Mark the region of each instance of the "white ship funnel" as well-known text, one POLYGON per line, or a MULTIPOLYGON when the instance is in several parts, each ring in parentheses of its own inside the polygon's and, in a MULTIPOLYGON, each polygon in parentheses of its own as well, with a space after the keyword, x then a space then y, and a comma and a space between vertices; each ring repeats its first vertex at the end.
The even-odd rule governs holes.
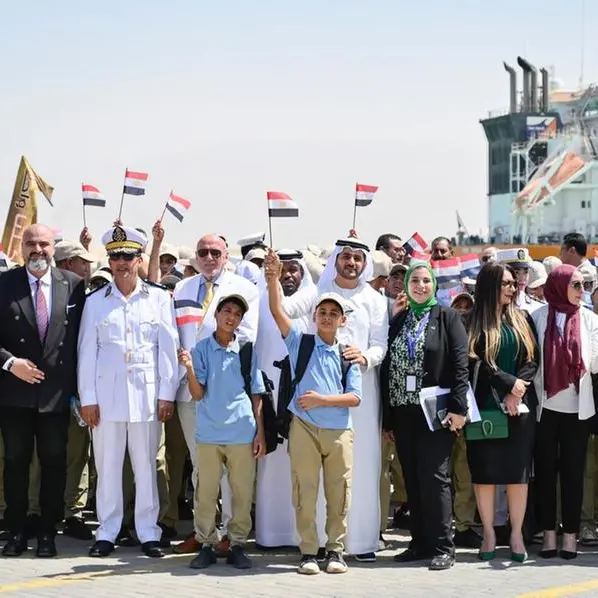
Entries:
POLYGON ((510 87, 509 85, 510 93, 510 104, 509 113, 517 113, 517 83, 516 72, 514 68, 509 65, 505 62, 503 62, 504 68, 509 73, 510 87))

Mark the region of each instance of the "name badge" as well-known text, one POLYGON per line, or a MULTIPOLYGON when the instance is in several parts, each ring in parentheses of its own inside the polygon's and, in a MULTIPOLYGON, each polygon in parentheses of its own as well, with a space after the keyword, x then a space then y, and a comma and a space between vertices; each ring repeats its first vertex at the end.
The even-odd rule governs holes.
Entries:
POLYGON ((407 375, 406 378, 406 391, 409 392, 416 392, 416 376, 412 375, 407 375))

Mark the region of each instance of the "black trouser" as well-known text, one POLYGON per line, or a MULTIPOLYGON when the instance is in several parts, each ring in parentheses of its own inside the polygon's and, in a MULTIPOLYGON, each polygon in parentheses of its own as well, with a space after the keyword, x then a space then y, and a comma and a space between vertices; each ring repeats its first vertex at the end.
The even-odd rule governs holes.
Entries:
POLYGON ((564 413, 543 409, 541 419, 536 428, 535 455, 534 454, 536 505, 538 524, 542 530, 554 530, 556 526, 557 501, 556 497, 557 479, 560 475, 561 503, 563 529, 564 533, 579 533, 580 517, 583 495, 583 489, 586 454, 590 425, 590 420, 579 420, 577 413, 573 414, 564 413))
POLYGON ((66 451, 68 435, 69 413, 40 413, 31 408, 9 407, 1 407, 0 412, 0 424, 5 452, 4 489, 6 507, 5 514, 5 523, 12 534, 23 533, 26 525, 28 506, 29 469, 33 453, 34 439, 36 443, 41 475, 40 496, 40 522, 39 535, 55 535, 56 525, 64 518, 64 496, 66 477, 66 451))
POLYGON ((402 467, 410 513, 411 548, 430 557, 441 554, 454 555, 455 549, 451 532, 453 515, 450 470, 449 465, 456 434, 446 430, 430 432, 420 405, 393 407, 393 418, 396 449, 402 467))

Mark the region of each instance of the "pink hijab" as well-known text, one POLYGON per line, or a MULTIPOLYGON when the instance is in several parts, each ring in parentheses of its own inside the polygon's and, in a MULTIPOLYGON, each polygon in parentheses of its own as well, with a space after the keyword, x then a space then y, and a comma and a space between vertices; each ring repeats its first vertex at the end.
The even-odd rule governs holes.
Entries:
POLYGON ((544 295, 549 305, 548 319, 544 343, 544 385, 549 399, 573 383, 579 391, 579 382, 586 370, 581 353, 581 325, 580 306, 576 306, 568 301, 568 289, 572 276, 576 270, 572 265, 559 265, 552 270, 548 276, 544 291, 544 295), (567 314, 563 335, 559 332, 556 322, 556 312, 567 314))

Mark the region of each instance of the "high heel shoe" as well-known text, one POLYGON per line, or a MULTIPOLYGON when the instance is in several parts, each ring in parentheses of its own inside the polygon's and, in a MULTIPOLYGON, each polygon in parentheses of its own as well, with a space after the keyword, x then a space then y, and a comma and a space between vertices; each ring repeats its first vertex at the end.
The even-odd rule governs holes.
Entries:
POLYGON ((556 548, 554 549, 550 549, 540 550, 539 552, 539 556, 544 559, 549 559, 554 558, 557 556, 557 552, 556 548))
POLYGON ((527 560, 528 556, 527 552, 521 553, 519 553, 512 551, 510 557, 512 561, 519 563, 523 563, 527 560))
POLYGON ((478 553, 478 559, 482 561, 490 561, 494 559, 496 555, 495 550, 489 551, 483 551, 480 549, 478 553))
POLYGON ((562 559, 567 560, 572 560, 576 558, 578 553, 565 550, 560 550, 559 555, 562 559))

